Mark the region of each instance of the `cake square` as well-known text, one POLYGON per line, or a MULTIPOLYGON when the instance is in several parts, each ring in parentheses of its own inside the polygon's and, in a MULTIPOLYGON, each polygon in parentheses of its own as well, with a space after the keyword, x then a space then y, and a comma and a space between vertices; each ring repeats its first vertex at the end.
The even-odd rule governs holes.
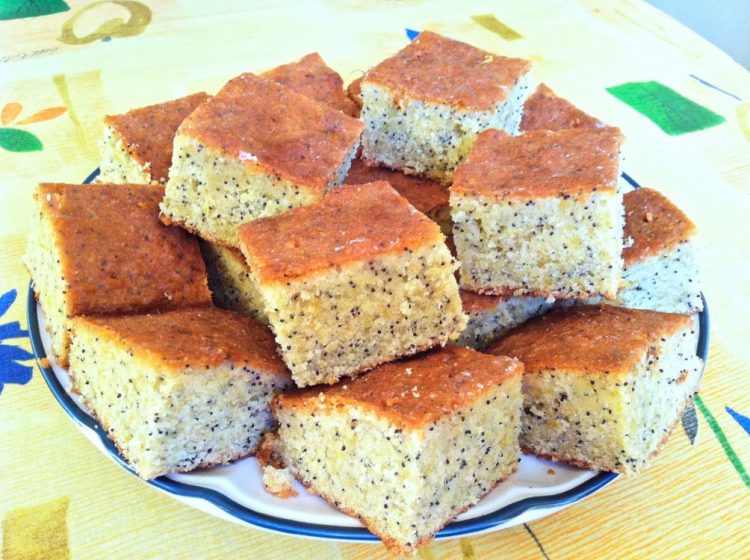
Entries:
POLYGON ((510 296, 484 295, 465 290, 460 290, 463 311, 468 317, 467 326, 454 344, 482 350, 513 328, 548 310, 553 305, 543 298, 539 298, 524 296, 510 296))
POLYGON ((246 73, 232 80, 213 98, 196 109, 179 127, 175 140, 172 166, 161 211, 164 222, 178 224, 210 241, 237 246, 237 225, 259 218, 273 215, 320 200, 327 189, 342 182, 358 146, 362 123, 330 107, 275 82, 246 73))
POLYGON ((587 468, 633 474, 645 467, 658 452, 697 391, 702 371, 702 361, 696 355, 697 335, 692 316, 598 305, 562 307, 519 327, 492 347, 490 353, 515 357, 524 363, 524 408, 521 447, 527 452, 587 468))
POLYGON ((141 478, 149 479, 173 472, 183 472, 229 462, 254 453, 263 434, 274 427, 269 404, 274 394, 292 385, 289 374, 277 353, 272 333, 260 323, 242 315, 210 307, 170 311, 159 314, 130 315, 110 317, 92 316, 74 318, 70 360, 70 371, 75 389, 93 412, 107 434, 141 478))
POLYGON ((509 137, 499 130, 489 130, 481 133, 466 162, 457 169, 450 196, 455 242, 459 260, 462 287, 481 293, 581 299, 598 294, 613 298, 618 288, 622 268, 623 198, 617 187, 621 133, 613 128, 553 131, 532 131, 516 137, 509 137))
POLYGON ((213 303, 218 307, 232 310, 247 315, 267 324, 268 320, 265 311, 262 297, 245 258, 239 249, 201 240, 200 245, 201 252, 205 263, 208 277, 208 285, 212 294, 213 303))
POLYGON ((317 52, 307 55, 295 62, 278 66, 262 74, 261 77, 275 81, 299 93, 321 102, 325 103, 352 117, 357 118, 360 112, 359 107, 348 95, 343 86, 343 81, 338 73, 329 67, 317 52))
POLYGON ((67 363, 71 319, 78 315, 132 313, 210 304, 205 267, 196 240, 181 229, 165 227, 159 220, 159 201, 163 198, 164 187, 157 185, 125 185, 97 184, 88 185, 40 184, 34 195, 35 211, 24 261, 31 274, 35 294, 46 316, 51 336, 54 357, 63 368, 67 363))
POLYGON ((695 313, 703 309, 696 245, 696 228, 689 218, 664 195, 651 188, 640 188, 624 194, 625 221, 624 234, 626 243, 631 242, 623 251, 624 265, 622 286, 617 295, 616 304, 625 307, 686 314, 695 313))
POLYGON ((505 357, 493 357, 464 348, 448 346, 443 349, 379 366, 360 378, 323 389, 316 388, 280 395, 273 402, 273 412, 279 423, 279 447, 292 473, 306 486, 344 512, 354 516, 379 537, 391 552, 409 554, 425 543, 450 520, 473 505, 516 469, 520 458, 518 440, 522 400, 521 387, 522 363, 505 357))
POLYGON ((524 60, 502 57, 428 31, 424 31, 405 48, 368 71, 361 82, 362 116, 365 126, 362 136, 362 152, 364 158, 407 173, 423 175, 450 184, 454 170, 470 150, 479 132, 491 128, 502 129, 513 135, 518 132, 523 110, 523 102, 527 94, 530 63, 524 60))
POLYGON ((263 299, 265 309, 282 355, 298 387, 335 382, 342 377, 354 375, 385 362, 421 351, 457 338, 465 324, 454 273, 456 266, 438 226, 418 211, 384 181, 362 185, 345 185, 331 191, 321 202, 276 216, 244 224, 239 230, 241 246, 263 299))
POLYGON ((446 236, 451 235, 452 225, 450 214, 448 187, 436 181, 417 176, 409 175, 377 165, 371 165, 357 157, 353 162, 345 180, 346 184, 362 184, 379 181, 386 181, 402 196, 408 200, 415 208, 437 223, 446 236))
POLYGON ((104 120, 104 134, 100 146, 102 157, 97 182, 108 183, 136 183, 147 184, 151 183, 164 184, 167 180, 171 163, 174 138, 180 124, 201 104, 210 97, 205 93, 201 92, 174 100, 132 110, 124 114, 106 116, 104 120))
POLYGON ((606 126, 603 122, 587 114, 565 99, 558 96, 545 84, 540 84, 534 93, 527 98, 524 104, 524 111, 520 126, 521 132, 527 132, 533 130, 560 130, 578 128, 600 128, 606 126))

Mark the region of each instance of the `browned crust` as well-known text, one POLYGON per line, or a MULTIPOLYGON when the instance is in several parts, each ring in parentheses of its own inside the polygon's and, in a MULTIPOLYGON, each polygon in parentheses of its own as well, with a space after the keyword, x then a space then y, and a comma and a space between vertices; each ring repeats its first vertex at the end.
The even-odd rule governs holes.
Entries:
POLYGON ((394 556, 403 555, 411 556, 415 553, 417 549, 424 545, 433 539, 434 535, 441 530, 454 519, 478 503, 486 496, 490 493, 500 484, 506 480, 516 472, 518 468, 518 462, 516 462, 512 470, 504 476, 498 480, 479 498, 475 504, 468 505, 460 509, 445 520, 443 524, 430 534, 422 537, 410 548, 404 546, 394 539, 379 531, 372 525, 368 519, 350 509, 342 507, 337 501, 330 496, 317 490, 313 485, 309 484, 297 473, 293 473, 298 482, 304 486, 309 492, 322 498, 338 510, 356 519, 361 523, 372 533, 379 538, 390 554, 394 556))
POLYGON ((595 191, 616 193, 619 170, 619 154, 623 136, 618 129, 609 127, 598 129, 583 128, 557 131, 539 130, 528 132, 519 136, 510 136, 499 130, 491 129, 480 133, 474 146, 464 163, 458 166, 451 189, 452 195, 485 197, 494 200, 542 198, 547 197, 583 196, 595 191))
POLYGON ((297 92, 327 104, 336 109, 354 118, 359 116, 359 107, 347 94, 343 87, 343 81, 338 73, 326 65, 319 53, 315 52, 305 56, 298 61, 289 64, 281 65, 261 74, 261 77, 273 80, 297 92))
POLYGON ((132 110, 124 114, 104 117, 104 123, 113 128, 122 140, 124 150, 148 172, 152 181, 162 183, 166 182, 171 164, 174 137, 180 124, 201 104, 210 97, 204 92, 199 92, 179 99, 132 110))
POLYGON ((180 375, 185 369, 200 370, 216 367, 226 363, 231 363, 239 367, 246 366, 256 371, 290 380, 290 374, 278 353, 274 337, 270 330, 258 321, 239 313, 212 307, 172 310, 166 313, 113 316, 88 316, 73 319, 74 330, 86 330, 113 345, 128 349, 135 356, 160 371, 180 375))
POLYGON ((570 102, 558 96, 545 84, 540 84, 537 89, 524 103, 524 112, 520 127, 521 132, 536 130, 560 130, 578 128, 602 128, 606 124, 580 110, 570 102))
POLYGON ((238 233, 242 250, 261 283, 277 283, 301 279, 322 271, 329 271, 357 262, 366 261, 374 257, 417 249, 428 243, 442 243, 443 237, 437 225, 415 209, 386 182, 381 181, 363 185, 345 185, 332 190, 323 200, 311 205, 294 209, 276 216, 258 219, 240 226, 238 233))
POLYGON ((314 100, 272 80, 261 78, 250 73, 245 73, 229 81, 215 97, 198 107, 180 126, 177 134, 195 139, 203 145, 262 173, 276 175, 314 193, 321 194, 333 181, 342 163, 358 143, 364 124, 323 103, 314 100))
POLYGON ((624 239, 632 238, 633 244, 623 250, 623 258, 626 266, 631 266, 649 257, 673 250, 679 245, 690 240, 696 233, 696 226, 685 214, 666 197, 656 190, 644 187, 625 194, 623 200, 625 215, 624 239))
POLYGON ((629 375, 634 367, 660 338, 671 336, 683 329, 692 328, 692 316, 641 310, 629 309, 607 305, 585 305, 559 308, 518 327, 487 350, 491 354, 515 357, 523 362, 527 373, 557 370, 585 374, 629 375))
POLYGON ((365 76, 362 76, 352 81, 347 87, 347 91, 348 95, 353 102, 361 109, 363 103, 361 95, 361 83, 365 76))
POLYGON ((661 439, 654 450, 650 453, 643 466, 635 473, 629 473, 625 468, 611 468, 602 465, 598 465, 563 455, 539 453, 527 446, 521 444, 522 453, 531 454, 543 459, 564 463, 581 468, 609 472, 616 472, 624 475, 630 477, 634 476, 644 469, 650 466, 651 460, 658 455, 682 417, 688 406, 693 402, 696 392, 686 399, 681 412, 661 439))
POLYGON ((462 307, 465 313, 472 314, 484 312, 493 311, 507 298, 502 296, 481 294, 463 289, 459 291, 462 303, 462 307))
POLYGON ((461 42, 450 39, 429 31, 424 31, 407 46, 393 56, 383 61, 364 75, 363 84, 374 84, 390 89, 395 98, 410 97, 469 110, 486 111, 506 100, 511 89, 521 77, 529 71, 532 65, 526 60, 502 57, 461 42))
POLYGON ((69 315, 141 312, 211 304, 206 271, 196 240, 181 229, 165 227, 159 220, 159 204, 163 197, 165 187, 154 185, 123 185, 95 184, 89 185, 41 184, 34 195, 55 232, 55 243, 65 279, 69 287, 66 297, 69 315))
POLYGON ((379 181, 386 181, 402 196, 408 200, 416 209, 434 219, 437 213, 449 208, 449 194, 448 187, 439 182, 413 175, 407 175, 400 171, 389 169, 357 158, 352 161, 350 170, 345 180, 345 184, 361 184, 379 181))
POLYGON ((366 375, 350 380, 341 381, 335 385, 323 388, 319 386, 278 395, 272 406, 272 410, 291 409, 298 411, 314 411, 322 408, 335 409, 339 407, 352 406, 364 408, 398 426, 410 430, 421 429, 479 399, 512 378, 522 376, 523 368, 521 362, 502 356, 491 356, 463 347, 448 345, 441 349, 375 367, 366 375))

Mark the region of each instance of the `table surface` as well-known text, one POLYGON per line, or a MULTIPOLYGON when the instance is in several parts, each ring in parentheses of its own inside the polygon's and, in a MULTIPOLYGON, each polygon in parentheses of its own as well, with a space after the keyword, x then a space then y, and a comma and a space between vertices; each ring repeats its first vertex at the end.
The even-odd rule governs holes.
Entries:
POLYGON ((715 47, 645 3, 623 0, 610 2, 518 0, 499 2, 344 1, 224 3, 159 1, 93 2, 41 0, 0 2, 0 196, 0 473, 0 510, 4 558, 209 558, 243 556, 253 558, 388 558, 382 545, 329 543, 273 534, 224 522, 184 506, 126 473, 88 443, 54 400, 29 356, 25 312, 28 275, 21 262, 30 221, 32 191, 39 181, 80 182, 97 165, 102 116, 204 90, 213 93, 228 79, 244 71, 261 71, 317 50, 348 82, 408 42, 408 30, 430 29, 504 55, 532 59, 537 77, 594 116, 620 127, 627 137, 624 169, 640 183, 663 190, 697 223, 703 240, 703 276, 712 319, 709 359, 696 409, 675 432, 653 466, 634 479, 621 478, 600 492, 559 513, 530 524, 480 536, 429 544, 419 553, 421 558, 740 558, 750 552, 750 361, 748 349, 750 230, 750 74, 715 47), (624 84, 641 93, 638 111, 606 89, 624 84), (682 97, 663 98, 663 83, 682 97))

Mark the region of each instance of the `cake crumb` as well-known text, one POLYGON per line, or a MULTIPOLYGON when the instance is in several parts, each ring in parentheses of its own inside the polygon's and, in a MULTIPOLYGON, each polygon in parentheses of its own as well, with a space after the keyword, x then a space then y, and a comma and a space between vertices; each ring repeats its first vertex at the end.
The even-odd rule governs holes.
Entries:
POLYGON ((277 468, 270 465, 263 466, 262 480, 265 490, 278 498, 285 499, 298 496, 298 492, 293 487, 294 480, 288 468, 277 468))
POLYGON ((645 220, 646 222, 650 222, 653 221, 653 215, 651 212, 647 212, 645 216, 645 220))
POLYGON ((280 450, 278 437, 276 433, 270 432, 263 435, 263 438, 256 453, 256 458, 261 467, 271 466, 277 469, 284 469, 286 465, 280 450))
POLYGON ((551 468, 547 470, 547 474, 551 476, 554 476, 556 473, 554 469, 551 468))

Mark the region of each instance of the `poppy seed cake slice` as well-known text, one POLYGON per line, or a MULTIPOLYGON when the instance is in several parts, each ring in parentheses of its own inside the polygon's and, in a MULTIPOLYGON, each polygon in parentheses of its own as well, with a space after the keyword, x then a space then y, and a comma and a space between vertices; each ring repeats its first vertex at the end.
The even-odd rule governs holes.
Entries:
POLYGON ((318 53, 311 53, 295 62, 278 66, 262 74, 261 77, 278 82, 296 92, 325 103, 350 116, 355 118, 359 117, 359 107, 348 95, 343 86, 343 81, 338 73, 329 67, 318 53))
POLYGON ((298 93, 274 81, 246 73, 228 82, 216 96, 200 106, 182 123, 176 135, 170 175, 161 209, 164 223, 174 223, 199 234, 203 239, 238 247, 237 228, 240 224, 262 217, 275 215, 320 200, 328 189, 341 183, 357 150, 362 123, 325 104, 298 93))
POLYGON ((462 287, 480 293, 582 299, 596 295, 615 296, 622 272, 623 220, 622 196, 617 187, 619 153, 622 136, 616 128, 533 131, 512 138, 497 130, 489 130, 480 134, 468 158, 457 170, 450 192, 450 202, 462 287))
POLYGON ((439 227, 413 207, 386 182, 378 182, 362 185, 344 185, 331 191, 321 202, 280 215, 244 224, 239 230, 242 249, 264 301, 264 306, 282 355, 298 386, 334 383, 343 376, 356 374, 388 361, 455 340, 466 325, 454 273, 457 265, 450 254, 439 227))
POLYGON ((377 367, 364 376, 322 389, 314 388, 280 395, 273 402, 273 412, 279 423, 279 444, 281 453, 292 473, 308 488, 348 514, 356 516, 395 553, 412 553, 457 515, 473 505, 516 469, 520 456, 518 441, 522 400, 521 389, 522 364, 514 359, 484 355, 467 348, 449 347, 377 367))
POLYGON ((96 180, 103 183, 121 183, 162 184, 166 183, 172 158, 172 153, 174 138, 180 124, 199 105, 207 100, 209 96, 204 91, 189 96, 166 102, 132 110, 124 114, 104 117, 104 135, 100 145, 102 156, 99 175, 96 180))
POLYGON ((362 116, 365 126, 362 136, 363 158, 411 174, 423 175, 450 184, 454 170, 470 150, 479 132, 491 128, 502 129, 512 134, 517 134, 523 110, 523 102, 527 94, 530 63, 524 60, 502 57, 428 31, 424 31, 407 46, 366 73, 359 85, 362 102, 362 116))
POLYGON ((515 357, 524 363, 524 410, 521 446, 527 452, 588 468, 634 474, 646 466, 661 447, 697 391, 702 371, 702 361, 696 355, 697 334, 692 316, 601 306, 576 306, 560 308, 517 328, 491 348, 490 353, 515 357))
POLYGON ((696 228, 689 218, 666 197, 654 189, 642 188, 624 194, 625 220, 624 239, 631 239, 633 243, 623 250, 624 265, 623 276, 623 286, 617 294, 616 304, 626 307, 676 313, 694 313, 703 309, 696 246, 696 228))
POLYGON ((74 320, 70 362, 70 371, 75 387, 120 451, 142 478, 148 479, 172 472, 184 472, 227 462, 252 454, 259 445, 262 435, 274 427, 269 403, 276 392, 291 385, 289 374, 276 352, 272 333, 260 323, 239 314, 208 307, 173 311, 160 314, 107 317, 81 317, 74 320))
POLYGON ((524 105, 524 112, 520 127, 522 132, 534 130, 560 130, 578 128, 599 128, 607 126, 597 119, 587 114, 565 99, 558 96, 545 84, 540 84, 534 93, 527 98, 524 105))
POLYGON ((362 184, 379 181, 386 181, 416 208, 438 224, 445 235, 451 235, 452 225, 450 214, 448 187, 436 181, 417 176, 407 175, 399 171, 389 169, 381 166, 371 165, 359 158, 355 158, 344 182, 348 184, 362 184))
POLYGON ((84 185, 40 184, 34 195, 35 210, 24 261, 31 274, 35 294, 46 316, 52 340, 53 354, 60 365, 66 367, 70 337, 70 319, 78 315, 146 312, 210 304, 205 268, 196 240, 182 230, 165 226, 159 220, 159 201, 163 198, 164 187, 159 185, 122 185, 100 184, 84 185))

